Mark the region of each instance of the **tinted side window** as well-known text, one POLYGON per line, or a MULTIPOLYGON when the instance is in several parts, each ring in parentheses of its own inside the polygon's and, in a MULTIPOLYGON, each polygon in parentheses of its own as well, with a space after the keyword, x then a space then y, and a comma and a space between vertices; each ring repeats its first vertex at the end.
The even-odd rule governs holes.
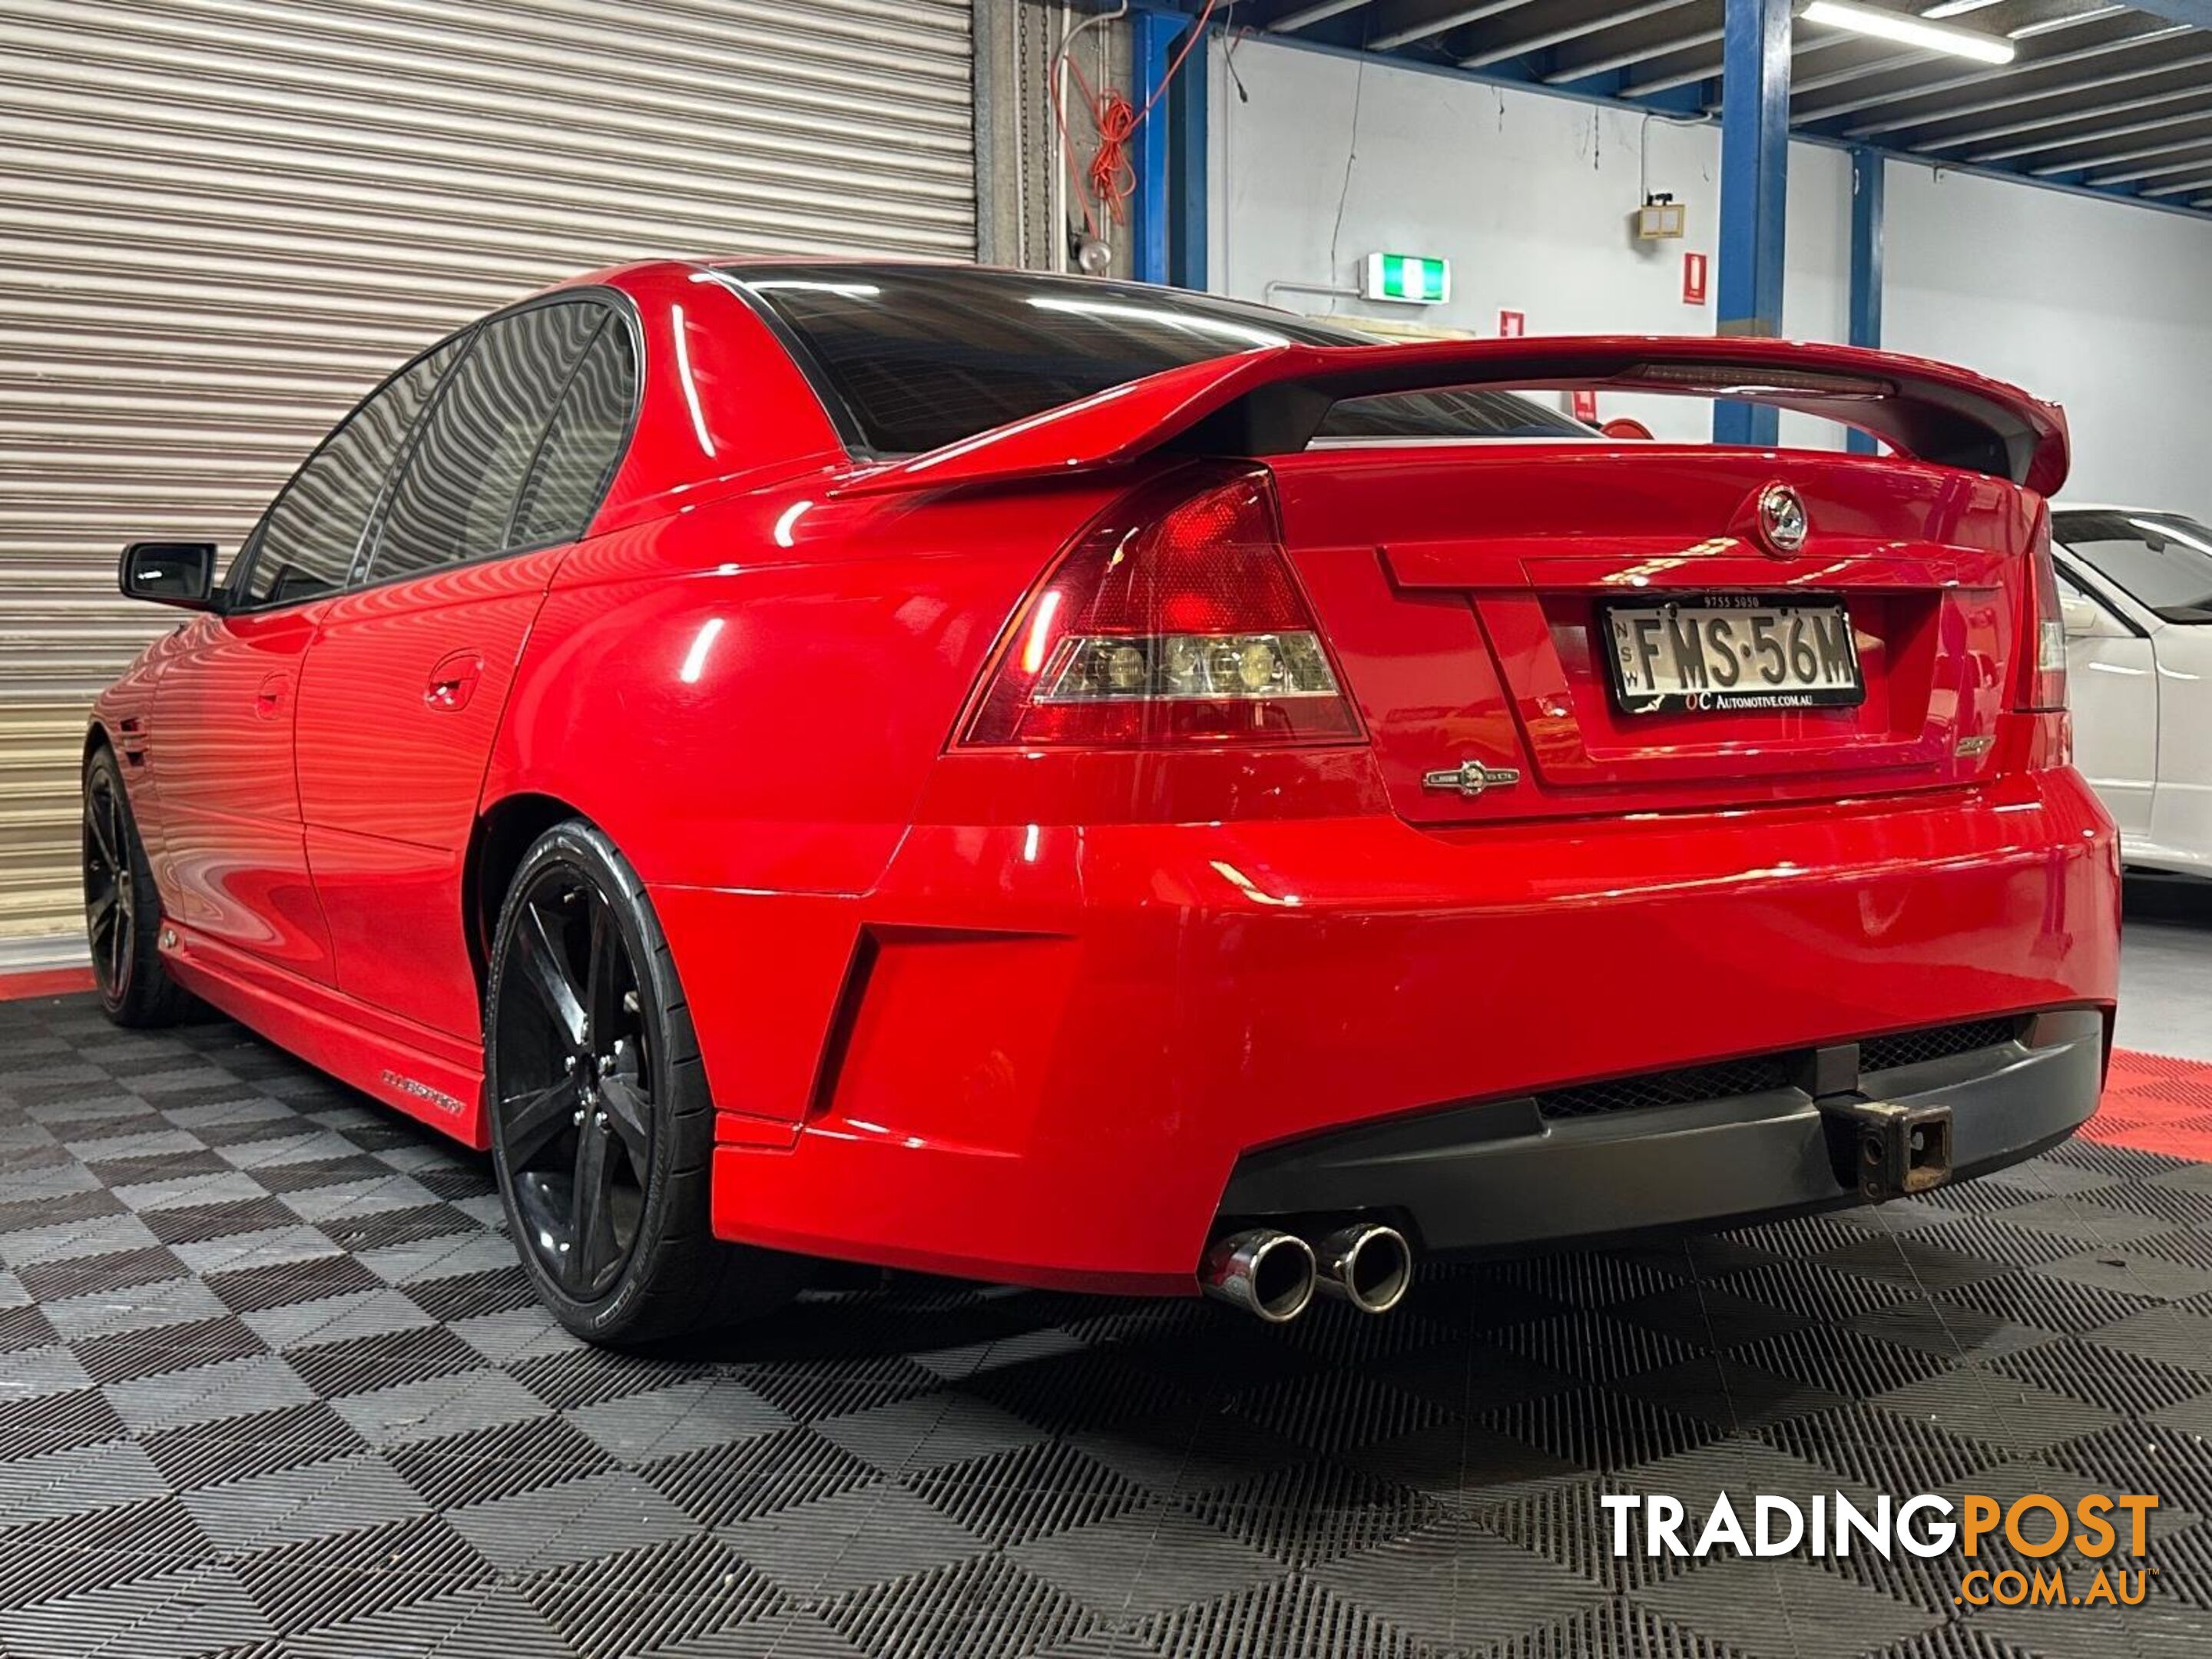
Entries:
POLYGON ((395 487, 368 574, 372 580, 404 575, 493 553, 512 544, 507 531, 524 482, 574 367, 605 314, 600 306, 581 302, 540 306, 487 324, 477 331, 471 350, 427 417, 395 487))
POLYGON ((2179 515, 2118 512, 2067 512, 2053 516, 2053 535, 2067 550, 2167 622, 2190 623, 2212 622, 2212 530, 2179 515))
POLYGON ((284 603, 316 597, 343 586, 391 466, 429 396, 465 343, 456 340, 437 349, 394 378, 359 407, 297 473, 268 512, 251 546, 237 602, 248 606, 284 603))
POLYGON ((509 541, 519 548, 572 540, 583 534, 627 439, 635 394, 635 356, 627 326, 609 314, 576 368, 517 505, 509 541))

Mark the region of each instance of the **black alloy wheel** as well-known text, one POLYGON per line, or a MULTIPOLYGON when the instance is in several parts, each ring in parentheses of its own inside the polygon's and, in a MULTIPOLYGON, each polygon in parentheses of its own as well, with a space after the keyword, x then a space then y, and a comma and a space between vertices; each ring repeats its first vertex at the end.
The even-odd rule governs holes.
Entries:
POLYGON ((489 980, 486 1014, 486 1087, 495 1166, 514 1237, 539 1296, 568 1329, 595 1342, 641 1342, 742 1318, 781 1304, 798 1288, 798 1266, 790 1257, 716 1242, 708 1224, 714 1109, 674 963, 641 884, 611 842, 592 824, 574 819, 548 830, 524 855, 501 907, 489 980))
POLYGON ((567 1294, 582 1303, 599 1299, 619 1276, 635 1247, 653 1165, 654 1122, 653 1043, 643 1013, 636 969, 609 900, 581 868, 555 863, 539 871, 518 896, 501 999, 500 1129, 501 1146, 522 1228, 521 1241, 567 1294))
POLYGON ((121 1026, 143 1028, 174 1024, 198 1008, 195 1000, 173 981, 158 950, 163 915, 154 877, 136 826, 117 757, 102 744, 88 758, 83 774, 81 848, 87 935, 97 990, 106 1018, 121 1026))
POLYGON ((138 893, 129 852, 130 830, 121 801, 118 784, 111 768, 95 767, 88 770, 84 788, 82 841, 87 931, 96 984, 105 1001, 118 1002, 127 996, 135 966, 132 949, 138 893))

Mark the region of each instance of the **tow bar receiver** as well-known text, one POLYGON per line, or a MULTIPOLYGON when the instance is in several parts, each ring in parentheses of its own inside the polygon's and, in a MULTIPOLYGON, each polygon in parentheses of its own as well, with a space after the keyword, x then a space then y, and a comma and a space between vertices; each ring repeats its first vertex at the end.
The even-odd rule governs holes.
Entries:
POLYGON ((1818 1100, 1819 1108, 1849 1152, 1850 1178, 1866 1200, 1875 1200, 1919 1193, 1938 1186, 1948 1178, 1952 1170, 1953 1122, 1951 1108, 1940 1104, 1906 1105, 1850 1097, 1830 1097, 1818 1100))

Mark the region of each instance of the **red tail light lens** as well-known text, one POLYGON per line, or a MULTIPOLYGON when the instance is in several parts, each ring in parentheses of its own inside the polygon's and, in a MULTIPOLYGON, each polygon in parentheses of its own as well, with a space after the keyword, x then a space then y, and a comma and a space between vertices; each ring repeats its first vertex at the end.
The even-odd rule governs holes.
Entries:
POLYGON ((1361 731, 1283 547, 1271 484, 1266 473, 1206 471, 1195 483, 1188 473, 1133 494, 1085 532, 1027 604, 995 664, 962 741, 982 745, 1134 747, 1346 742, 1361 731))
POLYGON ((2068 706, 2067 642, 2060 594, 2046 523, 2038 528, 2030 561, 2033 599, 2027 636, 2024 641, 2021 708, 2027 712, 2063 712, 2068 706))

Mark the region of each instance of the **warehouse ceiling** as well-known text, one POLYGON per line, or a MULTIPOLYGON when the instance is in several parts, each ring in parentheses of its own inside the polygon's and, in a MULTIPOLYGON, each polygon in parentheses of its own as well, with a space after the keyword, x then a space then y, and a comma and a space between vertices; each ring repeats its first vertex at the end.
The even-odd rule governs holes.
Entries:
MULTIPOLYGON (((2095 0, 1870 0, 1885 9, 2011 41, 2014 59, 2000 67, 1796 18, 1792 60, 1791 128, 1799 133, 1908 154, 1936 162, 2020 174, 2172 208, 2212 210, 2212 0, 2152 0, 2130 6, 2095 0)), ((1717 112, 1722 101, 1723 0, 1249 0, 1235 8, 1231 27, 1677 112, 1717 112)))

